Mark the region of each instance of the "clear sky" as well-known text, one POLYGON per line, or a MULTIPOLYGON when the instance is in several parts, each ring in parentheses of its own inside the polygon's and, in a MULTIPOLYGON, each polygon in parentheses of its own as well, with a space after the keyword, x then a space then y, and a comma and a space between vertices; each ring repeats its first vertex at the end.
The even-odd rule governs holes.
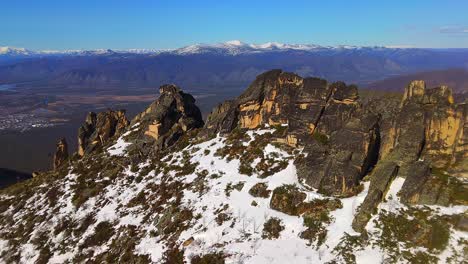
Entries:
POLYGON ((274 1, 251 0, 247 1, 197 0, 188 1, 104 0, 0 0, 0 46, 11 46, 35 49, 90 49, 105 48, 116 49, 139 48, 175 48, 197 43, 217 43, 235 39, 250 43, 260 43, 272 41, 288 43, 308 43, 324 45, 403 46, 426 47, 445 47, 468 48, 468 0, 348 0, 298 1, 290 0, 274 1))

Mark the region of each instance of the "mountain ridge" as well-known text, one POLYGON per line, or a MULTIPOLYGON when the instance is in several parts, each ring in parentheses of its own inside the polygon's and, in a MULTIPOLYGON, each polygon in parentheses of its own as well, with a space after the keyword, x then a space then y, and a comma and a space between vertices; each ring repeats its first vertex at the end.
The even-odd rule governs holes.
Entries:
POLYGON ((345 49, 316 49, 308 50, 263 48, 260 52, 250 52, 250 46, 242 44, 240 46, 231 44, 223 48, 199 46, 192 47, 188 51, 180 50, 181 55, 174 51, 151 54, 139 54, 119 53, 108 51, 98 55, 62 56, 58 55, 11 59, 5 58, 0 66, 0 83, 5 84, 17 84, 18 88, 35 92, 39 89, 50 91, 68 91, 88 89, 99 90, 118 89, 158 87, 162 83, 175 83, 190 90, 202 87, 212 91, 226 87, 234 87, 239 90, 253 80, 256 75, 273 68, 280 68, 306 76, 316 76, 335 81, 340 80, 361 85, 393 76, 422 71, 452 68, 467 68, 468 50, 456 50, 452 51, 416 49, 361 48, 345 49), (243 52, 244 47, 247 51, 243 52))
MULTIPOLYGON (((275 42, 269 42, 258 44, 251 44, 236 40, 232 40, 224 42, 212 44, 198 44, 188 45, 180 48, 168 49, 161 49, 147 48, 139 49, 135 48, 125 49, 105 49, 61 50, 33 50, 22 48, 7 46, 0 47, 0 56, 13 56, 17 55, 30 56, 65 55, 103 55, 115 53, 144 54, 177 54, 182 55, 195 54, 212 51, 218 49, 223 51, 229 55, 236 55, 248 53, 265 52, 279 50, 319 51, 328 50, 382 50, 386 49, 391 50, 417 49, 424 50, 451 50, 453 49, 424 48, 389 46, 359 46, 347 45, 325 46, 314 44, 290 44, 275 42)), ((454 48, 453 50, 464 50, 461 48, 454 48)))
MULTIPOLYGON (((84 152, 72 155, 54 170, 0 191, 0 240, 0 259, 5 261, 55 263, 70 262, 203 263, 367 263, 384 262, 461 263, 468 245, 467 210, 468 105, 455 103, 450 89, 446 86, 427 88, 423 81, 413 81, 406 88, 403 98, 382 98, 363 102, 356 86, 317 78, 304 78, 292 72, 272 70, 259 75, 238 98, 219 104, 203 124, 193 97, 173 85, 161 85, 160 97, 129 123, 120 112, 108 111, 87 117, 80 142, 85 142, 84 152)), ((58 144, 57 153, 63 153, 63 144, 58 144)))

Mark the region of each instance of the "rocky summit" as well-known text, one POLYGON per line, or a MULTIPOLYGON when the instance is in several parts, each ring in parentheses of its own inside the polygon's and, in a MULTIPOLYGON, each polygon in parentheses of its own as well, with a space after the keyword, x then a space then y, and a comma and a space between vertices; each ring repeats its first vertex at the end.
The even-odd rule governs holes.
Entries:
POLYGON ((342 82, 331 82, 318 78, 304 78, 296 74, 279 70, 272 70, 259 75, 239 97, 219 104, 204 122, 194 97, 173 84, 161 86, 158 99, 129 122, 123 110, 89 113, 78 134, 78 152, 68 156, 66 141, 59 141, 54 159, 54 169, 0 191, 0 262, 9 263, 307 263, 465 263, 468 257, 468 108, 466 103, 456 103, 448 86, 428 88, 424 81, 411 81, 403 94, 386 93, 378 96, 342 82))

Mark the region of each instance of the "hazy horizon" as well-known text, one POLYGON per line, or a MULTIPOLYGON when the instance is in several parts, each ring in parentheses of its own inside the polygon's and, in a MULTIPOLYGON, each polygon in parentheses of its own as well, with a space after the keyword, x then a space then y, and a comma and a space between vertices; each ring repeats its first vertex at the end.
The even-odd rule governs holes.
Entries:
POLYGON ((298 44, 315 44, 325 46, 336 46, 340 45, 430 48, 468 48, 468 16, 464 13, 468 8, 468 2, 457 0, 448 3, 439 1, 394 1, 385 3, 367 0, 347 2, 339 1, 328 1, 319 5, 309 1, 293 1, 286 3, 278 1, 238 1, 231 3, 212 1, 195 2, 186 1, 166 3, 162 1, 142 1, 137 4, 126 1, 81 1, 72 3, 67 1, 11 1, 3 3, 0 24, 2 35, 0 46, 21 47, 33 50, 155 49, 172 49, 200 43, 217 43, 236 39, 248 43, 276 42, 298 44))

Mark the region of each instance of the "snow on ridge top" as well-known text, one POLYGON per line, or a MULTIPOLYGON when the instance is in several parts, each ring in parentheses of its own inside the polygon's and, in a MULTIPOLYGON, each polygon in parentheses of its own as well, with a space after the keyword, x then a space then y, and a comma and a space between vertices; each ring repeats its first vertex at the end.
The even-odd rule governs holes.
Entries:
POLYGON ((246 54, 253 53, 257 53, 271 51, 294 50, 299 50, 308 51, 328 49, 331 48, 323 46, 311 44, 287 44, 276 42, 269 42, 261 44, 248 44, 238 40, 232 40, 221 43, 211 44, 197 44, 191 45, 181 48, 169 51, 166 52, 170 54, 187 55, 193 54, 212 53, 218 53, 230 55, 246 54))
POLYGON ((370 47, 345 45, 333 46, 324 46, 313 44, 291 44, 276 42, 269 42, 257 44, 251 44, 243 42, 239 40, 231 40, 226 42, 211 44, 205 44, 201 43, 186 46, 181 48, 173 49, 118 49, 114 50, 108 49, 78 50, 42 50, 34 51, 23 48, 5 47, 0 47, 0 55, 25 56, 58 56, 62 55, 66 56, 95 55, 122 54, 152 54, 150 55, 166 54, 187 55, 208 53, 233 55, 259 53, 263 52, 296 51, 306 51, 308 52, 334 50, 359 50, 364 48, 380 50, 383 49, 391 49, 391 47, 370 47))
POLYGON ((3 55, 26 55, 31 53, 32 52, 24 48, 19 48, 4 46, 6 47, 0 47, 0 54, 3 55))
POLYGON ((223 44, 235 46, 242 46, 247 45, 239 40, 230 40, 232 41, 228 41, 223 44))

